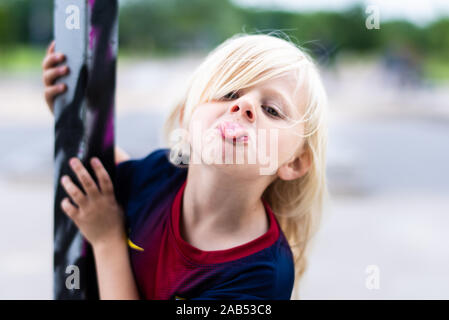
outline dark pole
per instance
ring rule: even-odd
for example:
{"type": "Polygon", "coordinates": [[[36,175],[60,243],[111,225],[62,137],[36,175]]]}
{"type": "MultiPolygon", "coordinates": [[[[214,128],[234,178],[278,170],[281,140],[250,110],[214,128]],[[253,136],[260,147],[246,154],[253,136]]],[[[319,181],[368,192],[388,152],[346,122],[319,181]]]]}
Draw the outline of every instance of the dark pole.
{"type": "Polygon", "coordinates": [[[54,31],[56,43],[56,51],[66,54],[66,62],[70,69],[70,74],[60,80],[67,84],[68,90],[56,99],[54,104],[55,126],[54,174],[54,299],[98,299],[99,295],[92,249],[83,237],[75,225],[62,210],[60,204],[63,198],[68,196],[59,181],[63,175],[69,175],[79,188],[84,191],[67,162],[72,157],[78,157],[96,181],[96,177],[89,163],[90,159],[95,156],[99,158],[114,182],[115,180],[114,147],[115,94],[116,62],[118,43],[118,7],[117,0],[54,0],[54,31]]]}

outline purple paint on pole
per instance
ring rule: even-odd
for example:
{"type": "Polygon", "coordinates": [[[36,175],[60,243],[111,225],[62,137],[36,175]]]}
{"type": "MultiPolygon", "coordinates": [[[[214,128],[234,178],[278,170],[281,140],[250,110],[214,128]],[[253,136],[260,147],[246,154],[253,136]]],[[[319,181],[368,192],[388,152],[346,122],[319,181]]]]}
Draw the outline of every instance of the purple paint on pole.
{"type": "Polygon", "coordinates": [[[92,49],[94,46],[94,42],[97,38],[100,32],[100,30],[93,26],[92,27],[89,33],[89,49],[92,49]]]}
{"type": "Polygon", "coordinates": [[[109,148],[113,145],[114,139],[114,109],[113,104],[109,109],[108,117],[106,127],[106,132],[104,137],[103,146],[103,150],[105,150],[109,148]]]}
{"type": "MultiPolygon", "coordinates": [[[[92,49],[93,47],[93,42],[95,38],[96,40],[99,30],[96,29],[95,26],[92,26],[90,31],[89,34],[89,49],[92,49]]],[[[89,0],[88,2],[89,8],[92,13],[93,9],[93,8],[95,4],[95,0],[89,0]]]]}
{"type": "Polygon", "coordinates": [[[81,257],[85,257],[87,253],[87,244],[88,244],[86,239],[83,238],[82,247],[81,253],[81,257]]]}
{"type": "MultiPolygon", "coordinates": [[[[102,148],[102,152],[113,146],[114,140],[114,105],[112,104],[108,111],[107,121],[106,124],[105,133],[103,137],[102,148]]],[[[100,111],[99,109],[94,109],[96,110],[93,110],[94,123],[96,123],[99,121],[100,111]]]]}

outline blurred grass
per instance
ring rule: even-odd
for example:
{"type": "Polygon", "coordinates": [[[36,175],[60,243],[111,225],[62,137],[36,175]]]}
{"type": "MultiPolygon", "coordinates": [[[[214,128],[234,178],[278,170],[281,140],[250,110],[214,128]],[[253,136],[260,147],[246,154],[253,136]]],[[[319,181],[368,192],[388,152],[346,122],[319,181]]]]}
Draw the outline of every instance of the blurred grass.
{"type": "MultiPolygon", "coordinates": [[[[40,72],[43,59],[47,48],[46,47],[26,46],[13,46],[15,47],[4,48],[0,49],[0,72],[17,73],[40,72]]],[[[175,52],[162,49],[151,48],[153,49],[135,51],[130,49],[120,49],[118,59],[126,63],[135,60],[143,60],[151,58],[166,58],[179,56],[183,54],[182,52],[175,52]]]]}
{"type": "Polygon", "coordinates": [[[424,73],[426,77],[434,81],[439,82],[449,82],[449,59],[439,56],[430,56],[425,59],[424,66],[424,73]]]}
{"type": "Polygon", "coordinates": [[[15,47],[3,48],[0,52],[0,70],[5,71],[22,73],[39,70],[41,67],[42,60],[44,57],[46,48],[42,47],[22,46],[13,46],[15,47]]]}

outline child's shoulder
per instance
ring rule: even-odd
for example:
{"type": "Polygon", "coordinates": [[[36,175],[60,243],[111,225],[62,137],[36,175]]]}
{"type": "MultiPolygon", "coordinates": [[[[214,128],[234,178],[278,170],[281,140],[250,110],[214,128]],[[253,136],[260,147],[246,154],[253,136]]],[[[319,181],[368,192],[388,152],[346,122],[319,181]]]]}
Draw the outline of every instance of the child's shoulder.
{"type": "Polygon", "coordinates": [[[170,150],[166,148],[159,148],[152,151],[147,155],[143,157],[135,159],[131,159],[126,161],[120,162],[116,167],[120,169],[124,167],[133,167],[137,168],[151,164],[157,164],[164,165],[169,163],[169,154],[170,150]]]}
{"type": "Polygon", "coordinates": [[[170,153],[170,149],[166,148],[158,148],[148,154],[148,155],[141,159],[141,161],[147,164],[150,163],[165,165],[171,164],[169,160],[170,153]]]}
{"type": "Polygon", "coordinates": [[[132,159],[119,163],[116,167],[116,171],[120,173],[124,173],[129,176],[131,174],[137,174],[138,177],[146,177],[150,175],[158,174],[168,172],[182,171],[186,169],[176,166],[170,162],[170,149],[166,148],[159,148],[154,150],[147,155],[141,158],[136,159],[132,159]]]}
{"type": "Polygon", "coordinates": [[[141,158],[128,160],[120,163],[116,166],[116,173],[117,199],[123,203],[127,202],[132,197],[136,198],[140,194],[146,193],[160,188],[162,184],[170,184],[172,180],[174,182],[183,178],[186,173],[186,169],[177,167],[169,161],[170,149],[166,148],[158,148],[148,154],[148,155],[141,158]]]}

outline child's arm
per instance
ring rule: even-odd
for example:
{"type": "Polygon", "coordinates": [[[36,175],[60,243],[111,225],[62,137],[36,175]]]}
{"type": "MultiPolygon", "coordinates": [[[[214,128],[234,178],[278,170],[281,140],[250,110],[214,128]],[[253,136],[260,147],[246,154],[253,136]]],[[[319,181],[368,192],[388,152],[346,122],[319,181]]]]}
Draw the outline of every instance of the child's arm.
{"type": "Polygon", "coordinates": [[[75,206],[65,197],[61,203],[62,209],[77,226],[88,242],[92,245],[97,269],[97,276],[101,299],[138,299],[139,295],[133,275],[128,254],[123,209],[116,201],[112,182],[106,170],[97,158],[91,159],[90,163],[98,179],[98,186],[78,158],[71,158],[70,165],[85,192],[81,191],[71,180],[69,176],[64,176],[61,181],[65,190],[72,200],[75,206]]]}
{"type": "Polygon", "coordinates": [[[93,247],[96,265],[98,282],[100,294],[100,299],[105,300],[113,299],[120,300],[137,300],[139,297],[132,271],[128,251],[127,243],[125,237],[122,238],[118,238],[102,245],[99,244],[93,247]]]}

